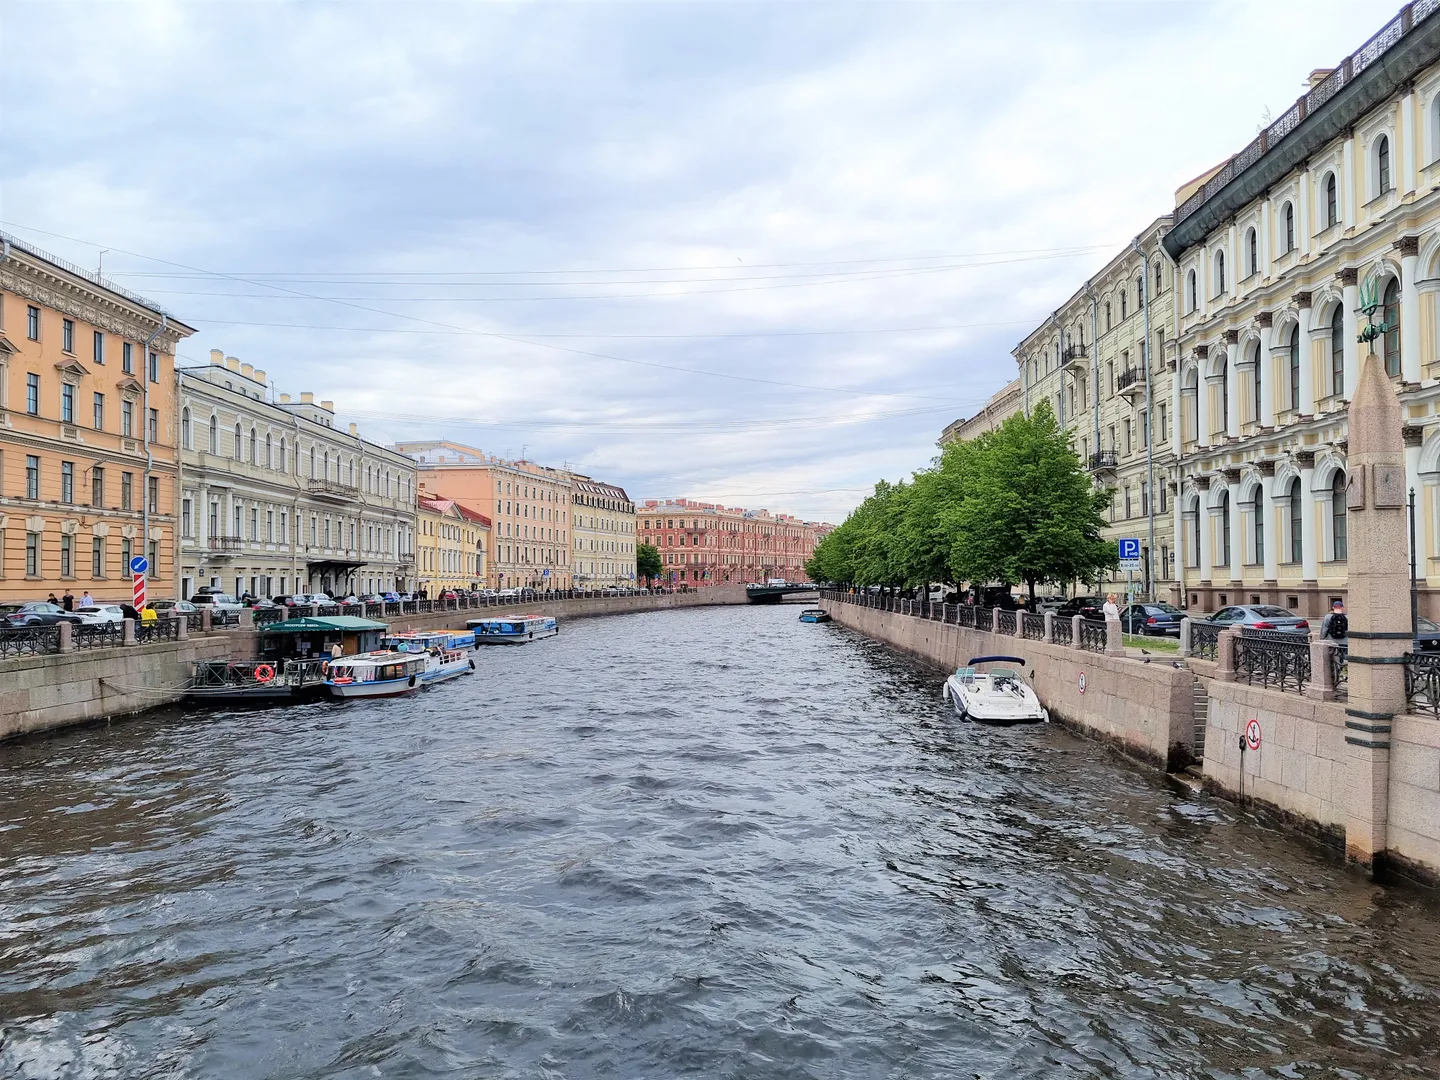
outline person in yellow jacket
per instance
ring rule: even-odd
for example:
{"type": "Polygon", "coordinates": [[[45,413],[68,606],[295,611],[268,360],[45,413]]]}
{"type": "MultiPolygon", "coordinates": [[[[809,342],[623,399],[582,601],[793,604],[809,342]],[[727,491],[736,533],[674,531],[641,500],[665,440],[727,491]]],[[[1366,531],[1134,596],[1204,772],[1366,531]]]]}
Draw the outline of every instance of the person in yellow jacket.
{"type": "Polygon", "coordinates": [[[150,623],[158,621],[158,614],[148,602],[140,611],[140,618],[142,623],[150,623]]]}

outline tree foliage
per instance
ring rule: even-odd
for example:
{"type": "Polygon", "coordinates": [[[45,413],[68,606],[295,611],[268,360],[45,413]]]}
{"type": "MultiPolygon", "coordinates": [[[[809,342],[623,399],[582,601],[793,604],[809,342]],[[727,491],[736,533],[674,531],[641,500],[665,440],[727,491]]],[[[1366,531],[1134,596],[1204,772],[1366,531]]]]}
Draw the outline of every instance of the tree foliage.
{"type": "Polygon", "coordinates": [[[818,545],[806,568],[812,580],[908,588],[936,581],[1026,584],[1033,595],[1037,583],[1093,580],[1101,570],[1117,565],[1115,545],[1100,538],[1110,491],[1096,490],[1048,405],[1042,402],[1029,416],[1013,415],[999,428],[974,441],[948,445],[930,467],[916,472],[910,482],[878,482],[873,493],[818,545]]]}
{"type": "Polygon", "coordinates": [[[657,547],[651,544],[639,543],[636,549],[636,570],[637,576],[652,580],[661,576],[663,572],[663,567],[660,553],[657,547]]]}

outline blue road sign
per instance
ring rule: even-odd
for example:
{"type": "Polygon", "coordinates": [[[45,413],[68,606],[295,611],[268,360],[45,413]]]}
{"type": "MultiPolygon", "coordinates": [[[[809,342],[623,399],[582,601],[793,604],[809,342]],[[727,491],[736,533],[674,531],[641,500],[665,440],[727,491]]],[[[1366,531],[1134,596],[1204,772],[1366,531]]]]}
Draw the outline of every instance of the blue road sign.
{"type": "Polygon", "coordinates": [[[1121,570],[1130,571],[1141,571],[1141,555],[1140,540],[1136,538],[1120,538],[1118,542],[1118,551],[1121,570]]]}
{"type": "Polygon", "coordinates": [[[145,574],[148,570],[148,560],[142,556],[134,556],[130,562],[130,569],[133,574],[145,574]]]}

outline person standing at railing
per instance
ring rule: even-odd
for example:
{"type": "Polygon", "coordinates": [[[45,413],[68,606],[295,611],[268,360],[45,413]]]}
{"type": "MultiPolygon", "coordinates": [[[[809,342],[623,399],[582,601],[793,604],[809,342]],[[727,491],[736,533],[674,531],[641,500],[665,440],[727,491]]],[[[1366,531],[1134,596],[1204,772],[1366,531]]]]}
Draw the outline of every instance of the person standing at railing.
{"type": "Polygon", "coordinates": [[[1322,620],[1321,637],[1343,643],[1348,639],[1348,621],[1343,601],[1337,600],[1333,602],[1331,612],[1322,620]]]}
{"type": "Polygon", "coordinates": [[[1117,603],[1117,594],[1112,592],[1108,594],[1102,609],[1105,619],[1119,619],[1120,613],[1117,603]]]}

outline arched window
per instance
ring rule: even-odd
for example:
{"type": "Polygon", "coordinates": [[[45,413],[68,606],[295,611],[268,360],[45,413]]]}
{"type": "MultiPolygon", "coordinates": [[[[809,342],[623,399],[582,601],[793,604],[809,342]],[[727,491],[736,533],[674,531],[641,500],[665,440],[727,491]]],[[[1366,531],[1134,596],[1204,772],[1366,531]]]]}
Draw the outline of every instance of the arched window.
{"type": "Polygon", "coordinates": [[[1336,225],[1339,219],[1338,210],[1338,185],[1335,173],[1331,172],[1327,177],[1324,184],[1327,228],[1336,225]]]}
{"type": "Polygon", "coordinates": [[[187,407],[182,409],[181,420],[181,427],[182,447],[187,450],[192,448],[191,420],[190,409],[187,407]]]}
{"type": "Polygon", "coordinates": [[[1383,321],[1390,329],[1385,332],[1383,345],[1386,373],[1391,376],[1399,376],[1401,369],[1400,298],[1400,289],[1398,280],[1392,277],[1385,288],[1383,299],[1383,321]]]}
{"type": "Polygon", "coordinates": [[[1259,424],[1262,417],[1262,361],[1261,351],[1257,345],[1253,354],[1252,371],[1252,419],[1259,424]]]}
{"type": "Polygon", "coordinates": [[[1331,356],[1331,393],[1339,398],[1344,392],[1345,373],[1344,366],[1345,362],[1344,353],[1345,339],[1343,305],[1337,304],[1332,315],[1330,340],[1331,356]]]}
{"type": "Polygon", "coordinates": [[[1376,197],[1388,193],[1391,189],[1390,146],[1388,136],[1382,134],[1376,142],[1375,160],[1376,197]]]}
{"type": "Polygon", "coordinates": [[[1293,204],[1287,201],[1283,208],[1283,223],[1285,239],[1285,252],[1294,252],[1296,246],[1295,235],[1295,229],[1294,208],[1293,204]]]}
{"type": "Polygon", "coordinates": [[[1143,272],[1136,278],[1137,302],[1137,310],[1143,310],[1145,301],[1144,292],[1144,279],[1143,272]]]}
{"type": "Polygon", "coordinates": [[[1120,316],[1123,321],[1128,315],[1128,291],[1122,288],[1120,291],[1120,316]]]}
{"type": "Polygon", "coordinates": [[[1224,371],[1219,379],[1220,395],[1220,405],[1217,416],[1211,419],[1212,435],[1225,435],[1228,429],[1230,381],[1229,371],[1224,371]]]}
{"type": "Polygon", "coordinates": [[[1258,565],[1263,563],[1265,558],[1264,517],[1265,509],[1262,485],[1257,485],[1254,491],[1252,505],[1253,553],[1253,562],[1258,565]]]}
{"type": "Polygon", "coordinates": [[[1224,251],[1216,251],[1214,259],[1214,270],[1215,292],[1216,297],[1226,292],[1225,264],[1224,251]]]}
{"type": "Polygon", "coordinates": [[[1253,227],[1247,230],[1246,241],[1246,247],[1248,263],[1247,271],[1249,275],[1257,274],[1259,270],[1258,245],[1257,231],[1253,227]]]}
{"type": "Polygon", "coordinates": [[[1107,332],[1111,329],[1112,323],[1112,311],[1111,304],[1108,300],[1104,305],[1105,319],[1105,328],[1107,332]]]}
{"type": "Polygon", "coordinates": [[[328,449],[323,452],[323,458],[322,467],[323,471],[322,476],[327,482],[330,478],[329,461],[328,449]]]}
{"type": "Polygon", "coordinates": [[[1197,308],[1198,304],[1197,287],[1197,276],[1195,270],[1192,269],[1187,272],[1186,284],[1187,298],[1187,312],[1193,313],[1197,308]]]}
{"type": "Polygon", "coordinates": [[[1220,493],[1221,541],[1218,565],[1230,565],[1231,537],[1230,506],[1228,489],[1220,493]]]}
{"type": "Polygon", "coordinates": [[[257,433],[256,428],[252,426],[249,433],[249,463],[253,465],[258,464],[258,450],[257,433]]]}
{"type": "Polygon", "coordinates": [[[1343,561],[1348,559],[1348,541],[1346,511],[1346,477],[1343,470],[1336,471],[1331,487],[1332,540],[1333,538],[1332,557],[1335,561],[1343,561]]]}
{"type": "Polygon", "coordinates": [[[241,424],[237,423],[234,429],[234,433],[233,456],[236,461],[242,460],[243,454],[243,437],[241,424]]]}
{"type": "Polygon", "coordinates": [[[1299,477],[1291,480],[1288,498],[1289,508],[1289,562],[1297,564],[1303,562],[1303,517],[1302,486],[1299,477]]]}
{"type": "Polygon", "coordinates": [[[1162,291],[1163,280],[1162,275],[1162,265],[1158,260],[1154,268],[1154,290],[1156,295],[1159,295],[1162,291]]]}
{"type": "Polygon", "coordinates": [[[286,440],[283,436],[279,442],[279,449],[278,468],[282,473],[286,472],[288,467],[287,458],[287,445],[286,440]]]}
{"type": "Polygon", "coordinates": [[[1197,438],[1199,434],[1199,382],[1198,373],[1192,369],[1186,380],[1187,399],[1181,403],[1186,410],[1184,419],[1182,423],[1182,435],[1189,439],[1197,438]]]}
{"type": "Polygon", "coordinates": [[[213,455],[218,455],[218,420],[216,416],[212,415],[209,422],[208,448],[208,452],[213,455]]]}
{"type": "Polygon", "coordinates": [[[1298,326],[1291,328],[1289,347],[1289,384],[1290,406],[1292,411],[1298,412],[1300,408],[1300,348],[1298,326]]]}
{"type": "Polygon", "coordinates": [[[268,432],[264,442],[264,452],[265,466],[270,469],[274,468],[272,437],[268,432]]]}

